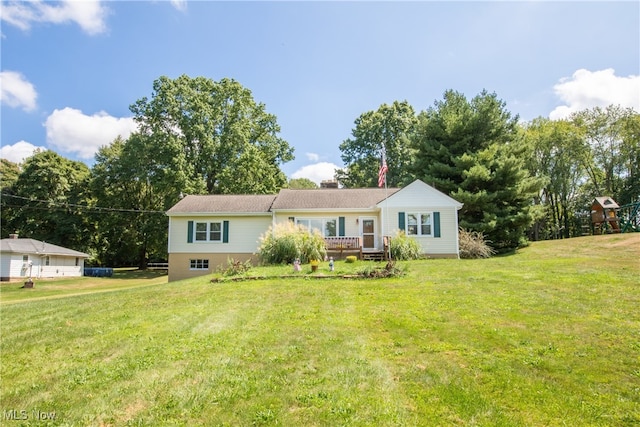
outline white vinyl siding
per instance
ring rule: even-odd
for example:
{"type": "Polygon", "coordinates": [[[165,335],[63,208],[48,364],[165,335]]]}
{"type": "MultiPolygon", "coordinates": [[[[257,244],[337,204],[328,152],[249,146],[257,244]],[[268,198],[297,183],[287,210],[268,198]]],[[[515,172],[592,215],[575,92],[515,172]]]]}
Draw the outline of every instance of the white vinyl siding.
{"type": "MultiPolygon", "coordinates": [[[[425,254],[457,254],[457,238],[458,228],[457,209],[449,207],[439,207],[432,212],[431,235],[413,235],[411,237],[417,240],[421,245],[425,254]],[[434,238],[433,213],[439,212],[440,232],[440,238],[434,238]]],[[[390,207],[384,211],[385,224],[384,227],[384,234],[391,236],[400,231],[399,216],[400,213],[405,213],[405,228],[402,230],[406,230],[406,217],[409,211],[403,208],[394,207],[390,207]]]]}
{"type": "MultiPolygon", "coordinates": [[[[84,263],[82,259],[79,263],[76,257],[56,256],[51,255],[50,257],[49,265],[42,261],[37,277],[53,277],[76,276],[82,276],[84,272],[84,263]]],[[[36,273],[34,267],[34,278],[36,273]]]]}
{"type": "Polygon", "coordinates": [[[198,254],[211,253],[241,253],[252,254],[257,251],[259,238],[266,232],[271,224],[271,216],[247,216],[203,217],[199,218],[187,217],[169,217],[169,242],[168,249],[169,253],[191,253],[198,254]],[[219,241],[207,241],[201,242],[194,240],[192,244],[187,241],[189,220],[194,222],[193,228],[195,229],[195,223],[211,223],[228,221],[228,243],[223,243],[219,241]]]}
{"type": "Polygon", "coordinates": [[[3,278],[28,278],[31,270],[31,277],[36,278],[75,277],[83,275],[84,259],[82,258],[54,255],[47,256],[43,257],[39,255],[26,255],[6,253],[2,253],[1,256],[0,266],[3,278]],[[47,257],[49,260],[49,265],[45,265],[47,257]],[[31,268],[29,269],[28,262],[31,261],[31,268]]]}
{"type": "Polygon", "coordinates": [[[383,220],[382,230],[385,235],[392,235],[400,229],[399,216],[401,212],[405,213],[405,225],[404,229],[406,232],[407,215],[411,213],[431,213],[431,234],[413,235],[412,238],[416,239],[421,245],[425,254],[458,254],[458,208],[461,204],[448,196],[419,181],[415,181],[391,196],[385,201],[378,204],[383,220]],[[440,237],[435,237],[434,216],[435,212],[439,212],[440,237]]]}

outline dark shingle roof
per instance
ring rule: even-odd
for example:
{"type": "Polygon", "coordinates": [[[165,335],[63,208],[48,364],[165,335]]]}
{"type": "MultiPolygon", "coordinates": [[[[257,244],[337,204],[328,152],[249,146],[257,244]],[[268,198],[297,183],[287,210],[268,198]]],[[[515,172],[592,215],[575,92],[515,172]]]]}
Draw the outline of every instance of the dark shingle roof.
{"type": "Polygon", "coordinates": [[[276,195],[188,195],[167,211],[167,214],[186,213],[268,213],[276,195]]]}
{"type": "Polygon", "coordinates": [[[364,209],[371,208],[399,190],[399,188],[393,188],[386,190],[382,188],[361,188],[357,189],[282,189],[272,206],[272,210],[307,209],[364,209]]]}
{"type": "Polygon", "coordinates": [[[51,255],[59,255],[88,258],[88,254],[70,249],[33,239],[25,238],[7,238],[0,240],[0,251],[4,252],[28,254],[51,255]]]}

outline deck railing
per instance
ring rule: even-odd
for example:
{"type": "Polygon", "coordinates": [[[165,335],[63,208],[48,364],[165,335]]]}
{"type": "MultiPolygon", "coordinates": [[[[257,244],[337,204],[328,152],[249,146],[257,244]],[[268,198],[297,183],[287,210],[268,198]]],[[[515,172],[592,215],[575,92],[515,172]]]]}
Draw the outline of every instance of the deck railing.
{"type": "Polygon", "coordinates": [[[357,253],[361,259],[362,248],[361,239],[359,236],[340,236],[338,237],[325,237],[325,246],[328,252],[338,252],[340,258],[345,252],[352,253],[357,253]]]}
{"type": "MultiPolygon", "coordinates": [[[[363,255],[363,250],[361,237],[357,236],[342,236],[338,237],[324,237],[327,252],[336,253],[341,259],[344,253],[357,253],[362,260],[363,255]]],[[[388,259],[389,248],[391,237],[389,236],[383,236],[383,247],[382,251],[366,252],[367,253],[380,253],[383,259],[388,259]]]]}
{"type": "Polygon", "coordinates": [[[361,247],[361,241],[360,237],[356,236],[341,236],[339,237],[326,237],[324,238],[327,249],[353,249],[361,247]]]}

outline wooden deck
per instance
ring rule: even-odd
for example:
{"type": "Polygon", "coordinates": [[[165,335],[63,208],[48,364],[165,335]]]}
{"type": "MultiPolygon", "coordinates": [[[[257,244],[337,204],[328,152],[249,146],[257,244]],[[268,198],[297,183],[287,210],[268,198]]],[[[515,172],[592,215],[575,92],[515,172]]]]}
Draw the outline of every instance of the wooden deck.
{"type": "Polygon", "coordinates": [[[355,255],[362,260],[367,260],[382,261],[387,260],[388,256],[389,243],[390,239],[388,236],[384,236],[383,241],[384,246],[383,250],[375,250],[363,249],[362,246],[361,238],[357,236],[342,236],[340,237],[325,237],[325,241],[327,254],[335,259],[343,259],[349,255],[355,255]]]}

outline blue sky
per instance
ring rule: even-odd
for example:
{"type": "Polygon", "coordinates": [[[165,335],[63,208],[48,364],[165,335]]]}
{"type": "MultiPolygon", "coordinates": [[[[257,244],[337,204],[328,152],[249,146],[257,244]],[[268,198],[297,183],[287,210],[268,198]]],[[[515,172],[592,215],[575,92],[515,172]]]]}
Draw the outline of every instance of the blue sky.
{"type": "Polygon", "coordinates": [[[95,151],[121,134],[125,136],[134,129],[129,106],[141,97],[151,95],[153,81],[163,75],[175,78],[182,74],[218,79],[233,78],[252,91],[255,100],[264,104],[268,112],[276,115],[282,130],[281,136],[295,148],[296,160],[282,166],[288,177],[306,177],[318,182],[332,177],[334,167],[342,167],[339,145],[350,136],[357,117],[386,103],[407,100],[417,112],[431,107],[449,88],[473,97],[485,88],[506,102],[508,110],[526,120],[541,116],[561,119],[573,111],[612,103],[640,109],[640,2],[455,2],[231,2],[197,1],[19,2],[1,1],[1,157],[19,162],[39,147],[51,149],[68,158],[92,164],[95,151]]]}

